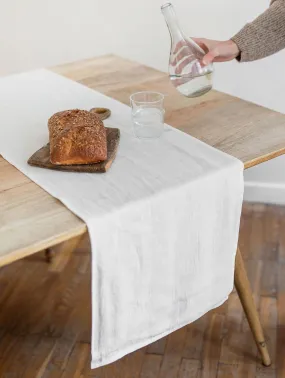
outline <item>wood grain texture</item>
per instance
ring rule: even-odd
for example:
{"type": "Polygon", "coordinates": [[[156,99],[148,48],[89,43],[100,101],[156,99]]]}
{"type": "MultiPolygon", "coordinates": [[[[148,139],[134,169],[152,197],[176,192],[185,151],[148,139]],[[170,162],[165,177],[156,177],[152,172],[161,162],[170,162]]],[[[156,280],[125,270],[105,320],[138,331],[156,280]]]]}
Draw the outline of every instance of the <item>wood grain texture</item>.
{"type": "MultiPolygon", "coordinates": [[[[221,150],[242,160],[247,168],[285,153],[285,116],[278,113],[228,95],[214,91],[200,98],[188,99],[180,95],[171,84],[166,74],[151,68],[111,55],[76,62],[53,68],[55,72],[99,91],[129,105],[129,96],[134,92],[144,90],[152,90],[159,91],[167,95],[165,99],[166,122],[221,150]]],[[[0,157],[0,266],[4,265],[78,235],[86,232],[86,225],[58,201],[53,198],[0,157]]]]}
{"type": "MultiPolygon", "coordinates": [[[[268,279],[259,273],[251,276],[257,291],[260,317],[272,359],[272,365],[266,368],[262,365],[250,329],[243,324],[246,320],[236,292],[231,293],[227,304],[213,310],[195,322],[179,330],[148,347],[139,350],[112,364],[94,370],[90,369],[91,290],[90,249],[88,238],[84,237],[66,264],[58,264],[56,270],[51,269],[51,264],[44,264],[44,252],[18,261],[0,269],[0,377],[7,378],[19,377],[26,378],[162,378],[170,377],[181,378],[285,378],[285,265],[282,257],[278,264],[278,280],[274,282],[275,290],[262,293],[258,288],[264,287],[264,281],[268,279]]],[[[249,225],[256,212],[264,225],[270,216],[272,226],[277,227],[283,216],[278,207],[245,204],[242,221],[247,220],[249,225]]],[[[243,226],[239,237],[244,240],[244,249],[252,247],[251,259],[245,260],[246,268],[249,272],[257,261],[262,262],[262,268],[268,260],[271,241],[269,235],[266,250],[254,248],[254,238],[247,236],[252,233],[243,226]]],[[[283,240],[285,225],[283,224],[278,232],[278,239],[283,240]]],[[[277,247],[276,259],[279,254],[279,245],[277,247]]]]}
{"type": "Polygon", "coordinates": [[[107,160],[94,164],[72,165],[55,165],[50,162],[50,145],[49,143],[37,151],[29,158],[28,163],[32,166],[54,170],[73,172],[98,173],[106,173],[110,168],[112,164],[115,159],[117,151],[119,145],[120,135],[120,130],[116,128],[110,128],[106,128],[107,144],[107,160]]]}
{"type": "MultiPolygon", "coordinates": [[[[11,166],[8,176],[4,176],[3,171],[0,171],[0,180],[9,180],[9,176],[12,176],[12,180],[17,184],[11,188],[0,192],[0,255],[0,266],[7,264],[29,255],[58,244],[75,236],[83,234],[87,229],[86,225],[77,217],[63,206],[60,202],[31,181],[25,181],[25,183],[17,185],[18,182],[24,181],[23,174],[11,166]]],[[[7,182],[7,186],[11,185],[7,182]]]]}
{"type": "Polygon", "coordinates": [[[165,99],[166,122],[221,150],[242,160],[247,168],[277,156],[285,152],[285,116],[281,114],[217,91],[211,91],[207,95],[193,99],[185,98],[179,94],[169,81],[167,74],[115,56],[110,55],[83,62],[77,62],[52,69],[53,71],[97,90],[124,103],[129,105],[129,95],[137,91],[146,90],[155,90],[167,95],[165,99]],[[126,62],[125,69],[121,69],[126,62]]]}

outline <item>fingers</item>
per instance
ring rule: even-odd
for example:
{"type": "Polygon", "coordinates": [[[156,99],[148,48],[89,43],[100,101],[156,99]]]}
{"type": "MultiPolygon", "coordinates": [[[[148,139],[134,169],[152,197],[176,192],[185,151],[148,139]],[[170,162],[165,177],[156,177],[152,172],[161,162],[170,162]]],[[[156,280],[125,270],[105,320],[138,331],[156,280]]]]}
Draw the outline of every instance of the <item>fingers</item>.
{"type": "MultiPolygon", "coordinates": [[[[196,52],[196,57],[194,57],[194,56],[189,48],[190,47],[191,49],[191,45],[188,45],[187,41],[181,40],[176,45],[173,52],[174,56],[176,54],[171,61],[171,65],[174,66],[178,65],[180,61],[182,61],[185,57],[186,56],[191,57],[192,55],[192,58],[187,59],[187,63],[186,61],[181,62],[181,66],[177,69],[177,71],[181,71],[190,61],[195,59],[196,58],[201,59],[202,61],[203,55],[204,55],[202,51],[196,52]],[[189,51],[186,50],[188,49],[189,51]]],[[[207,40],[203,38],[193,38],[193,41],[205,52],[209,51],[208,47],[206,46],[206,42],[207,40]]]]}
{"type": "Polygon", "coordinates": [[[191,62],[196,58],[190,56],[189,58],[189,56],[187,57],[178,64],[177,65],[175,68],[175,74],[181,74],[184,68],[191,62]]]}
{"type": "Polygon", "coordinates": [[[189,72],[187,72],[187,75],[191,75],[191,77],[193,77],[201,74],[201,66],[203,66],[202,60],[203,56],[201,56],[201,59],[197,59],[197,57],[192,54],[190,55],[184,55],[183,51],[179,57],[179,53],[176,58],[172,61],[171,60],[171,65],[175,67],[175,74],[177,75],[181,75],[185,67],[191,63],[192,63],[191,67],[189,72]]]}
{"type": "MultiPolygon", "coordinates": [[[[200,51],[201,56],[199,56],[198,48],[195,54],[196,58],[200,61],[202,66],[206,66],[213,62],[221,62],[228,61],[234,59],[238,55],[239,51],[238,47],[231,41],[221,41],[211,40],[203,38],[192,38],[193,40],[206,54],[204,55],[202,51],[200,51]]],[[[191,60],[191,45],[188,41],[180,41],[176,46],[174,52],[174,57],[171,63],[173,66],[177,66],[176,72],[179,74],[187,64],[189,64],[191,60]],[[186,60],[185,56],[189,57],[186,60]],[[187,51],[188,46],[190,49],[187,51]]]]}
{"type": "Polygon", "coordinates": [[[175,54],[184,46],[186,46],[186,42],[183,40],[182,40],[178,42],[175,47],[173,53],[175,54]]]}
{"type": "MultiPolygon", "coordinates": [[[[173,54],[177,54],[179,51],[179,53],[177,56],[177,60],[180,61],[184,54],[183,48],[187,48],[187,46],[190,46],[191,48],[191,44],[188,44],[187,41],[181,40],[176,45],[174,49],[173,54]]],[[[208,40],[201,38],[193,38],[193,41],[205,52],[209,51],[208,46],[207,48],[206,41],[208,40]]]]}
{"type": "Polygon", "coordinates": [[[209,51],[203,58],[202,62],[205,66],[208,65],[216,60],[216,58],[220,56],[218,49],[214,49],[210,51],[209,51]]]}
{"type": "Polygon", "coordinates": [[[192,40],[196,42],[194,43],[201,44],[199,43],[204,44],[204,41],[207,39],[203,38],[201,38],[191,37],[192,40]]]}
{"type": "Polygon", "coordinates": [[[189,67],[189,69],[187,73],[186,73],[189,78],[192,78],[200,75],[202,71],[200,61],[197,61],[196,57],[190,56],[186,58],[176,66],[175,70],[175,74],[177,75],[181,75],[183,71],[184,68],[191,63],[193,64],[189,67]]]}
{"type": "Polygon", "coordinates": [[[208,43],[207,39],[203,38],[192,38],[193,40],[204,52],[208,52],[209,50],[208,43]]]}
{"type": "Polygon", "coordinates": [[[182,47],[176,56],[172,59],[171,64],[173,66],[175,66],[181,61],[186,57],[184,56],[191,57],[191,55],[193,60],[194,58],[193,54],[189,51],[189,50],[186,45],[182,47]]]}
{"type": "Polygon", "coordinates": [[[175,67],[175,75],[181,75],[185,67],[194,61],[198,59],[199,63],[193,65],[193,66],[188,74],[192,76],[196,76],[201,74],[201,68],[208,65],[214,61],[219,60],[219,56],[220,54],[219,49],[215,46],[214,42],[203,38],[193,38],[193,41],[201,48],[207,53],[205,55],[197,50],[195,56],[192,52],[190,43],[187,43],[187,41],[182,41],[178,42],[174,49],[172,58],[170,64],[175,67]],[[214,44],[212,47],[211,44],[214,44]]]}
{"type": "MultiPolygon", "coordinates": [[[[192,38],[193,41],[200,46],[203,50],[208,51],[208,40],[204,38],[192,38]]],[[[173,53],[176,54],[183,46],[187,46],[187,42],[183,40],[182,40],[178,42],[175,47],[173,53]]]]}

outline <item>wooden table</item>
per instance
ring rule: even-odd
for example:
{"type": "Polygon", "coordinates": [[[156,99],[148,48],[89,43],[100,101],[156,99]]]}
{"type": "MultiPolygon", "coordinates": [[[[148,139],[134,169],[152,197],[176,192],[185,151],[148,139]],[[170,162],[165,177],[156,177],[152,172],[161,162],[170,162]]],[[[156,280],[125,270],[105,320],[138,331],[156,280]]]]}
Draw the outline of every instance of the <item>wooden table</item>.
{"type": "MultiPolygon", "coordinates": [[[[137,91],[150,90],[160,91],[165,94],[166,122],[219,149],[244,161],[245,169],[285,153],[285,116],[281,114],[216,91],[212,91],[204,97],[193,99],[188,99],[180,95],[171,85],[166,74],[148,67],[111,55],[77,62],[53,68],[53,71],[103,93],[128,105],[130,94],[137,91]]],[[[49,195],[10,164],[0,157],[0,266],[2,266],[65,241],[62,248],[64,254],[70,254],[77,244],[80,236],[86,232],[86,225],[58,201],[49,195]]],[[[252,299],[250,287],[239,249],[236,257],[235,284],[265,365],[270,365],[270,360],[256,309],[252,299]]]]}

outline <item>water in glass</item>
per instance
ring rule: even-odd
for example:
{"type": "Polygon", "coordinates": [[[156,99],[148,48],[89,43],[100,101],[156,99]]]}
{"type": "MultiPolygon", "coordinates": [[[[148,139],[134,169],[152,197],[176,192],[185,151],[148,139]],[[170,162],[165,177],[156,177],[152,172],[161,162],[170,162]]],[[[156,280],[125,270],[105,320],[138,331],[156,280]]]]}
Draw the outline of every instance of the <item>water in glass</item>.
{"type": "Polygon", "coordinates": [[[136,109],[133,113],[134,131],[137,137],[144,138],[156,138],[162,135],[164,124],[164,111],[161,109],[145,106],[147,107],[141,107],[136,109]]]}

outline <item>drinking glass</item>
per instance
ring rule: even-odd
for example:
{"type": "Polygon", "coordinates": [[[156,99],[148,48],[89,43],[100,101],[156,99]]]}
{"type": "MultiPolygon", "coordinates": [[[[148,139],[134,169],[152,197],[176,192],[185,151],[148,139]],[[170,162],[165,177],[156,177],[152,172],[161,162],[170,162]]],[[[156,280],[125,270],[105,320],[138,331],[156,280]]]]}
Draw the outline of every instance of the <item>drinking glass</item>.
{"type": "Polygon", "coordinates": [[[134,131],[135,135],[139,138],[147,138],[145,139],[157,138],[161,136],[164,130],[164,115],[165,111],[163,105],[164,95],[157,92],[147,91],[134,93],[130,96],[130,100],[132,112],[132,116],[134,131]]]}

